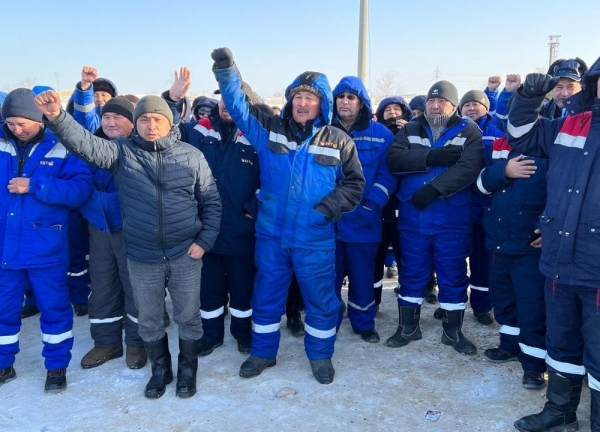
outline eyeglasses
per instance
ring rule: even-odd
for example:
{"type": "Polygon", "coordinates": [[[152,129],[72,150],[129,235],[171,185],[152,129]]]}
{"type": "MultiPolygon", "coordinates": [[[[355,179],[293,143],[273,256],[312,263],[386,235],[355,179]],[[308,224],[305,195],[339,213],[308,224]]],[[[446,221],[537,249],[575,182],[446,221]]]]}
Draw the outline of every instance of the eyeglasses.
{"type": "Polygon", "coordinates": [[[342,100],[346,97],[349,101],[353,101],[357,99],[357,96],[353,94],[347,93],[340,93],[342,94],[338,94],[336,98],[340,100],[342,100]]]}

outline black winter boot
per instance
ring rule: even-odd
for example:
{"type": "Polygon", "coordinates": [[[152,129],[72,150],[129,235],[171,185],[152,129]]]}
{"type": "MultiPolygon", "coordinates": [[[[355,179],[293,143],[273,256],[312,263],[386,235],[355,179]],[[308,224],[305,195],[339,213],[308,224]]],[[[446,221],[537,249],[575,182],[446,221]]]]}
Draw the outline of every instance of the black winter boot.
{"type": "Polygon", "coordinates": [[[66,368],[61,368],[59,369],[51,370],[47,371],[47,376],[44,389],[46,393],[59,393],[66,389],[67,387],[66,372],[66,368]]]}
{"type": "Polygon", "coordinates": [[[591,395],[591,411],[590,422],[591,432],[600,432],[600,391],[596,390],[590,389],[591,395]]]}
{"type": "Polygon", "coordinates": [[[516,421],[514,425],[517,430],[523,432],[571,432],[579,430],[576,412],[580,399],[582,384],[571,381],[559,373],[549,372],[547,395],[548,400],[540,413],[524,417],[516,421]]]}
{"type": "Polygon", "coordinates": [[[196,392],[196,380],[198,364],[198,341],[188,341],[180,338],[179,341],[179,346],[178,365],[176,391],[176,396],[182,398],[188,398],[193,396],[196,392]]]}
{"type": "Polygon", "coordinates": [[[241,365],[239,373],[240,377],[245,378],[252,378],[257,376],[261,374],[264,369],[271,367],[276,365],[276,358],[265,358],[252,355],[241,365]]]}
{"type": "Polygon", "coordinates": [[[404,306],[398,305],[399,313],[399,325],[395,334],[387,339],[386,343],[388,347],[397,348],[407,345],[411,341],[421,340],[422,336],[419,324],[421,307],[414,307],[404,306]]]}
{"type": "Polygon", "coordinates": [[[442,321],[443,331],[441,341],[444,344],[452,346],[458,352],[462,354],[471,355],[476,354],[477,350],[474,344],[471,343],[464,335],[461,330],[464,317],[464,310],[453,310],[451,311],[442,309],[442,315],[443,313],[442,321]]]}
{"type": "Polygon", "coordinates": [[[318,360],[309,360],[314,378],[321,384],[329,384],[333,382],[335,374],[335,371],[331,361],[331,359],[322,359],[318,360]]]}
{"type": "Polygon", "coordinates": [[[159,398],[165,393],[166,385],[170,384],[173,380],[172,365],[171,356],[168,345],[168,337],[166,334],[163,338],[157,341],[151,342],[144,342],[147,354],[151,364],[152,371],[152,375],[145,388],[145,397],[153,399],[159,398]]]}
{"type": "Polygon", "coordinates": [[[0,386],[13,380],[17,377],[15,369],[11,366],[8,367],[3,369],[0,369],[0,386]]]}

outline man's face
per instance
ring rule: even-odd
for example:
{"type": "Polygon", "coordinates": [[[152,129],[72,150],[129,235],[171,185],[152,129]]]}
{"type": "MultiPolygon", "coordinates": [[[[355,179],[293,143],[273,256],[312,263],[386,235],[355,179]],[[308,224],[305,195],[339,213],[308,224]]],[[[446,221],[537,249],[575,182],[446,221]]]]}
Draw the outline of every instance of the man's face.
{"type": "Polygon", "coordinates": [[[141,137],[147,141],[155,141],[169,134],[171,127],[167,118],[161,114],[153,113],[144,113],[136,120],[136,128],[141,137]]]}
{"type": "Polygon", "coordinates": [[[273,112],[275,116],[276,114],[278,117],[281,113],[281,110],[278,108],[273,108],[273,112]]]}
{"type": "Polygon", "coordinates": [[[292,103],[292,117],[299,125],[305,126],[307,121],[316,119],[321,113],[320,102],[320,98],[312,93],[304,91],[300,91],[293,96],[292,103]]]}
{"type": "Polygon", "coordinates": [[[106,113],[102,115],[101,124],[102,129],[106,135],[110,139],[114,139],[120,137],[126,137],[130,135],[133,129],[133,125],[131,121],[125,117],[121,115],[114,113],[106,113]]]}
{"type": "Polygon", "coordinates": [[[43,124],[25,118],[19,117],[6,117],[6,123],[8,127],[12,134],[14,134],[17,139],[23,142],[28,142],[38,134],[43,124]]]}
{"type": "Polygon", "coordinates": [[[474,121],[478,120],[485,115],[488,111],[484,105],[478,102],[474,101],[469,101],[463,105],[461,111],[462,115],[466,116],[470,118],[474,121]]]}
{"type": "Polygon", "coordinates": [[[337,114],[341,120],[347,123],[351,123],[355,122],[363,105],[363,104],[357,95],[352,94],[350,93],[344,92],[336,96],[337,114]]]}
{"type": "Polygon", "coordinates": [[[418,108],[414,108],[413,110],[412,108],[413,115],[414,117],[418,117],[422,115],[423,115],[424,111],[418,108]]]}
{"type": "Polygon", "coordinates": [[[229,113],[225,107],[223,99],[220,99],[218,103],[219,115],[221,119],[224,123],[229,123],[233,122],[231,115],[229,113]]]}
{"type": "Polygon", "coordinates": [[[431,98],[426,101],[426,113],[431,116],[438,115],[447,115],[452,113],[456,109],[453,105],[445,99],[441,98],[431,98]]]}
{"type": "Polygon", "coordinates": [[[95,92],[94,93],[94,104],[97,106],[102,106],[112,98],[112,96],[107,92],[101,91],[97,91],[95,92]]]}
{"type": "Polygon", "coordinates": [[[552,91],[553,98],[559,108],[563,108],[563,101],[572,95],[581,91],[581,83],[568,78],[561,78],[556,86],[552,91]]]}
{"type": "Polygon", "coordinates": [[[402,117],[403,113],[402,108],[399,104],[393,103],[392,104],[388,104],[385,108],[383,114],[383,119],[386,120],[390,118],[402,117]]]}

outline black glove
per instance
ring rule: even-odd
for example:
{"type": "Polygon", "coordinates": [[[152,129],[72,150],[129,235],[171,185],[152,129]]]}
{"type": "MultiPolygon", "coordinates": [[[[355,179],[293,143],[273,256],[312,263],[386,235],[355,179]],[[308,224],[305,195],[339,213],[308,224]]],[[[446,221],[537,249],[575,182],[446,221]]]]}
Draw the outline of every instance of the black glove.
{"type": "Polygon", "coordinates": [[[437,198],[441,195],[437,189],[432,186],[428,184],[415,192],[412,197],[412,202],[415,207],[419,210],[424,210],[433,200],[437,198]]]}
{"type": "Polygon", "coordinates": [[[521,87],[520,94],[526,98],[535,98],[544,96],[557,85],[560,78],[545,74],[534,73],[527,75],[525,81],[521,87]]]}
{"type": "Polygon", "coordinates": [[[426,161],[426,165],[431,166],[444,166],[449,167],[454,165],[460,159],[462,151],[462,147],[454,145],[448,145],[440,148],[436,148],[432,150],[427,154],[426,161]]]}
{"type": "Polygon", "coordinates": [[[229,48],[224,47],[222,48],[218,48],[213,50],[211,54],[211,58],[212,58],[214,62],[213,66],[213,70],[218,69],[223,69],[231,67],[234,65],[233,55],[229,48]]]}

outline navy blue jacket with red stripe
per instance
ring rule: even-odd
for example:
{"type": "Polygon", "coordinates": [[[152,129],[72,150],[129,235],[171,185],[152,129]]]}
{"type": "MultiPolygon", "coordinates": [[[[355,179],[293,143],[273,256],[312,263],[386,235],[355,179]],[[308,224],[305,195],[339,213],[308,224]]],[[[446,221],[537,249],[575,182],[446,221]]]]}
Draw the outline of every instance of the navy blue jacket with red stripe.
{"type": "Polygon", "coordinates": [[[538,226],[539,218],[546,204],[546,176],[548,165],[548,160],[543,158],[534,158],[537,169],[534,175],[529,178],[519,179],[513,179],[505,177],[505,170],[508,160],[518,157],[521,153],[510,146],[505,138],[500,138],[493,142],[491,150],[486,156],[485,161],[486,166],[481,172],[476,183],[477,187],[481,193],[490,196],[490,200],[484,211],[483,223],[486,234],[486,248],[493,252],[505,254],[539,254],[540,250],[530,246],[528,240],[538,226]]]}
{"type": "MultiPolygon", "coordinates": [[[[552,121],[538,117],[543,96],[535,98],[525,98],[518,90],[514,97],[510,108],[507,128],[509,143],[516,149],[527,155],[549,158],[547,205],[541,217],[542,251],[540,270],[546,276],[562,284],[589,286],[596,288],[600,287],[600,189],[600,112],[600,99],[596,98],[596,86],[591,85],[588,94],[580,93],[572,97],[569,105],[576,114],[552,121]],[[582,109],[576,110],[577,104],[582,109]],[[587,106],[583,109],[584,100],[587,106]]],[[[597,61],[588,72],[592,72],[594,82],[600,74],[600,65],[597,61]]]]}

